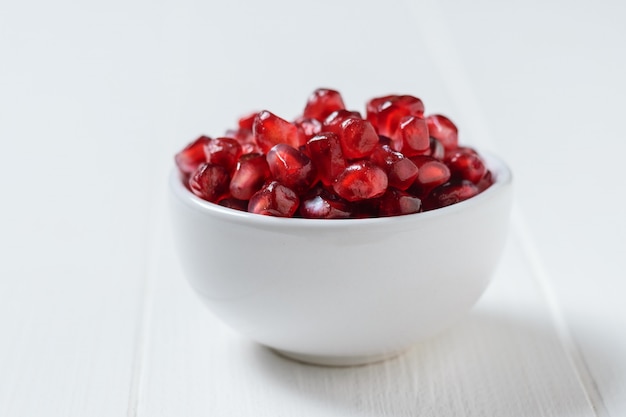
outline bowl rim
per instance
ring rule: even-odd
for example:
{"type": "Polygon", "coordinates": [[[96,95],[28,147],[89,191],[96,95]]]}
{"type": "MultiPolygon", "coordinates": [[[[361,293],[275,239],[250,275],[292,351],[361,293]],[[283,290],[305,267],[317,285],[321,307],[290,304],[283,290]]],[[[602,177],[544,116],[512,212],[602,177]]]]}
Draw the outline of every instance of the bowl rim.
{"type": "Polygon", "coordinates": [[[494,176],[495,180],[493,184],[482,192],[471,198],[448,206],[424,212],[395,216],[370,218],[326,219],[292,218],[277,217],[247,212],[229,208],[199,198],[185,187],[175,165],[171,170],[169,178],[170,191],[177,199],[193,209],[226,221],[259,226],[266,226],[276,228],[330,228],[335,229],[361,227],[368,225],[395,225],[407,222],[426,221],[435,217],[445,216],[462,211],[469,207],[478,205],[512,183],[513,175],[507,164],[499,157],[490,152],[477,150],[494,176]]]}

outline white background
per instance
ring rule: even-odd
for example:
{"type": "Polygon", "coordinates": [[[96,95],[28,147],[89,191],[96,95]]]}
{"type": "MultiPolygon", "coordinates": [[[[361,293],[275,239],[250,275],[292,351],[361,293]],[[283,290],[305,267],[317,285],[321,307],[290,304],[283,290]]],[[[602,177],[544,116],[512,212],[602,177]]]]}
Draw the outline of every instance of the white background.
{"type": "Polygon", "coordinates": [[[433,416],[437,415],[620,416],[626,414],[626,187],[625,183],[626,3],[617,1],[392,1],[246,2],[112,0],[107,2],[0,1],[0,416],[433,416]],[[247,111],[266,108],[289,119],[301,110],[309,93],[320,85],[340,89],[349,107],[361,110],[368,97],[396,92],[420,96],[429,112],[444,112],[459,124],[461,142],[497,152],[509,162],[515,174],[516,202],[509,244],[491,288],[463,323],[395,360],[367,367],[340,369],[315,368],[286,361],[244,339],[214,320],[187,288],[170,244],[165,182],[175,152],[199,134],[219,135],[247,111]]]}

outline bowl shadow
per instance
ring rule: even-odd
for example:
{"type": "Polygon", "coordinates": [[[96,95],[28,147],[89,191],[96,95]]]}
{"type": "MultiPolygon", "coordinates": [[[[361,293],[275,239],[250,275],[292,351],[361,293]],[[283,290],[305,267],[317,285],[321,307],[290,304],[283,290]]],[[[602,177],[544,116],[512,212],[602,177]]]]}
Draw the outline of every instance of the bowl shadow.
{"type": "Polygon", "coordinates": [[[271,379],[272,385],[306,401],[321,402],[330,405],[341,415],[376,415],[380,416],[453,415],[475,416],[542,415],[570,416],[591,414],[593,410],[560,340],[550,323],[532,322],[515,317],[478,311],[473,311],[460,323],[435,338],[419,344],[400,356],[374,364],[350,367],[328,367],[303,364],[283,357],[267,348],[251,343],[249,364],[253,366],[261,379],[271,379]]]}

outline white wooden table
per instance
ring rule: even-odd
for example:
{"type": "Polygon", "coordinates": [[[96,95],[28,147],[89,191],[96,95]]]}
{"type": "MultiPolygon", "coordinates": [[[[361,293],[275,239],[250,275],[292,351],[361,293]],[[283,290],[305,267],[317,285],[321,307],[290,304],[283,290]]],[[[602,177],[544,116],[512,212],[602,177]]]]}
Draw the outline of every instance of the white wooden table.
{"type": "Polygon", "coordinates": [[[0,2],[0,408],[0,416],[304,416],[626,416],[626,184],[625,178],[626,2],[605,0],[597,2],[483,1],[366,2],[325,0],[307,5],[270,0],[264,2],[94,1],[0,2]],[[166,182],[174,152],[200,133],[219,135],[246,111],[267,108],[288,118],[299,112],[307,95],[319,85],[339,88],[350,106],[361,110],[367,97],[396,91],[422,96],[429,111],[449,114],[461,128],[461,142],[496,151],[510,162],[516,177],[516,203],[510,238],[492,286],[469,315],[452,329],[393,360],[365,367],[327,368],[302,365],[278,357],[226,328],[206,311],[186,285],[170,242],[166,182]]]}

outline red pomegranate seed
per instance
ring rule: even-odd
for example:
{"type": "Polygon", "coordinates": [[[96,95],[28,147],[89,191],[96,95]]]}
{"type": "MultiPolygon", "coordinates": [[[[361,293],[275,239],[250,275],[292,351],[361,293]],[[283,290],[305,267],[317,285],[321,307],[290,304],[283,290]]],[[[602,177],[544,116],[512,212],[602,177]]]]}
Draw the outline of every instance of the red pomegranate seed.
{"type": "Polygon", "coordinates": [[[447,152],[446,151],[446,156],[449,154],[454,153],[454,151],[461,151],[472,154],[478,156],[479,156],[478,152],[473,148],[472,147],[464,146],[458,146],[455,150],[447,152]]]}
{"type": "Polygon", "coordinates": [[[475,184],[477,184],[483,177],[487,170],[482,160],[477,154],[467,150],[458,150],[449,154],[446,159],[446,163],[450,169],[453,179],[462,180],[467,180],[475,184]]]}
{"type": "Polygon", "coordinates": [[[388,179],[386,174],[380,167],[369,161],[359,161],[348,166],[338,177],[333,186],[334,191],[341,197],[349,201],[356,201],[380,197],[386,191],[388,184],[388,179]]]}
{"type": "Polygon", "coordinates": [[[246,129],[230,129],[225,132],[225,137],[234,138],[238,141],[242,148],[242,154],[257,152],[260,152],[260,149],[257,145],[253,135],[252,130],[246,129]]]}
{"type": "Polygon", "coordinates": [[[355,159],[367,157],[371,154],[378,144],[379,138],[373,126],[364,119],[348,118],[341,123],[341,132],[339,136],[340,141],[344,156],[348,159],[355,159]]]}
{"type": "Polygon", "coordinates": [[[302,198],[299,210],[300,215],[305,218],[319,218],[330,219],[349,218],[353,216],[353,209],[352,204],[340,198],[333,193],[321,188],[307,194],[307,196],[302,198]]]}
{"type": "Polygon", "coordinates": [[[482,192],[491,186],[494,182],[493,173],[492,175],[491,171],[487,170],[485,174],[481,180],[476,184],[479,191],[480,192],[482,192]]]}
{"type": "Polygon", "coordinates": [[[298,131],[296,126],[268,111],[264,110],[257,114],[253,123],[253,132],[256,142],[263,152],[268,152],[274,145],[283,143],[295,147],[299,147],[299,138],[298,131]]]}
{"type": "Polygon", "coordinates": [[[464,181],[447,183],[434,189],[429,197],[425,208],[431,209],[449,206],[468,199],[478,194],[479,190],[477,186],[469,181],[463,180],[464,181]]]}
{"type": "Polygon", "coordinates": [[[346,167],[346,162],[344,158],[338,136],[331,132],[323,132],[310,139],[307,144],[308,153],[314,164],[317,169],[319,178],[325,186],[329,186],[333,184],[338,175],[343,172],[346,167]]]}
{"type": "Polygon", "coordinates": [[[418,166],[418,175],[410,191],[417,196],[422,197],[426,196],[435,188],[449,181],[451,176],[449,168],[442,162],[430,156],[418,156],[410,158],[418,166]]]}
{"type": "Polygon", "coordinates": [[[457,148],[458,144],[458,132],[457,128],[452,121],[451,121],[446,117],[442,115],[429,115],[426,119],[430,136],[431,136],[440,141],[446,150],[452,150],[457,148]]]}
{"type": "Polygon", "coordinates": [[[405,156],[421,155],[429,153],[430,149],[430,139],[426,122],[421,116],[407,116],[401,119],[401,120],[394,139],[395,142],[400,144],[400,149],[405,156]]]}
{"type": "Polygon", "coordinates": [[[302,152],[286,144],[278,144],[271,148],[271,150],[267,153],[266,158],[273,179],[288,187],[298,193],[302,193],[312,187],[316,181],[317,173],[312,161],[302,152]]]}
{"type": "Polygon", "coordinates": [[[309,98],[304,110],[303,115],[306,118],[313,118],[322,121],[330,114],[335,111],[345,109],[345,106],[342,98],[339,92],[329,89],[316,89],[309,98]]]}
{"type": "Polygon", "coordinates": [[[309,98],[303,114],[291,123],[266,110],[239,117],[237,128],[230,131],[223,137],[213,140],[205,136],[199,138],[176,155],[175,159],[182,180],[196,195],[224,206],[280,216],[298,216],[310,218],[359,218],[397,215],[433,209],[467,199],[491,186],[495,179],[480,155],[473,148],[458,146],[458,129],[447,117],[437,114],[424,117],[424,104],[419,98],[408,95],[391,95],[374,98],[367,103],[365,120],[359,112],[347,110],[339,91],[318,88],[309,98]]]}
{"type": "Polygon", "coordinates": [[[380,199],[379,216],[393,216],[417,213],[421,210],[422,204],[420,199],[404,191],[391,188],[390,187],[380,199]]]}
{"type": "Polygon", "coordinates": [[[430,137],[430,150],[429,155],[435,158],[440,160],[444,159],[445,153],[445,149],[439,140],[436,139],[432,137],[430,137]]]}
{"type": "Polygon", "coordinates": [[[409,115],[416,116],[422,116],[425,110],[423,102],[418,98],[413,96],[407,95],[400,95],[394,102],[394,104],[406,110],[409,115]]]}
{"type": "Polygon", "coordinates": [[[238,141],[235,139],[225,137],[221,137],[210,141],[204,146],[205,155],[208,163],[220,165],[226,168],[228,172],[232,172],[238,160],[242,153],[242,148],[238,141]]]}
{"type": "Polygon", "coordinates": [[[367,103],[367,120],[371,122],[376,128],[379,134],[391,137],[393,137],[399,125],[402,118],[408,116],[422,116],[424,111],[424,106],[422,101],[418,98],[407,95],[391,95],[373,99],[367,103]]]}
{"type": "Polygon", "coordinates": [[[194,141],[190,143],[181,151],[175,155],[175,162],[180,172],[186,176],[193,174],[202,163],[206,162],[204,147],[211,139],[206,136],[201,136],[194,141]]]}
{"type": "Polygon", "coordinates": [[[298,130],[299,138],[299,146],[306,144],[308,140],[322,131],[322,122],[316,119],[312,118],[308,118],[300,117],[294,123],[298,130]]]}
{"type": "Polygon", "coordinates": [[[397,100],[401,96],[397,95],[385,95],[387,96],[376,97],[369,100],[366,104],[366,111],[368,115],[371,114],[378,113],[385,104],[386,103],[392,103],[397,100]]]}
{"type": "Polygon", "coordinates": [[[241,211],[247,211],[248,205],[248,201],[241,200],[234,198],[226,198],[221,200],[220,200],[218,204],[224,207],[225,207],[241,211]]]}
{"type": "Polygon", "coordinates": [[[386,173],[388,177],[388,186],[404,190],[408,189],[414,182],[418,175],[418,168],[411,160],[407,158],[401,153],[395,151],[388,146],[383,145],[376,148],[370,157],[371,161],[383,169],[386,173]]]}
{"type": "Polygon", "coordinates": [[[296,193],[292,190],[276,181],[271,181],[264,186],[250,198],[248,205],[248,211],[252,213],[281,217],[293,217],[299,205],[299,199],[296,193]]]}
{"type": "Polygon", "coordinates": [[[341,131],[341,125],[345,120],[353,118],[362,119],[362,118],[359,112],[346,110],[338,110],[333,112],[327,117],[323,120],[322,131],[330,131],[339,134],[341,131]]]}
{"type": "Polygon", "coordinates": [[[216,202],[227,195],[229,190],[229,180],[230,180],[228,172],[225,168],[219,165],[204,163],[203,162],[193,174],[189,181],[189,186],[192,192],[197,196],[205,200],[212,202],[216,202]]]}
{"type": "Polygon", "coordinates": [[[405,110],[394,104],[390,104],[380,111],[377,115],[377,128],[379,134],[393,138],[399,126],[401,119],[407,115],[405,110]]]}
{"type": "Polygon", "coordinates": [[[230,184],[230,192],[233,197],[240,200],[249,200],[251,196],[261,188],[270,175],[270,171],[266,159],[265,155],[256,153],[242,155],[233,174],[230,184]]]}
{"type": "Polygon", "coordinates": [[[240,129],[249,130],[250,132],[253,128],[253,124],[255,119],[258,112],[255,112],[251,113],[241,117],[238,121],[238,125],[240,129]]]}
{"type": "Polygon", "coordinates": [[[384,106],[389,105],[399,97],[398,95],[388,95],[386,96],[378,97],[372,99],[366,103],[366,118],[378,130],[378,114],[384,106]]]}

